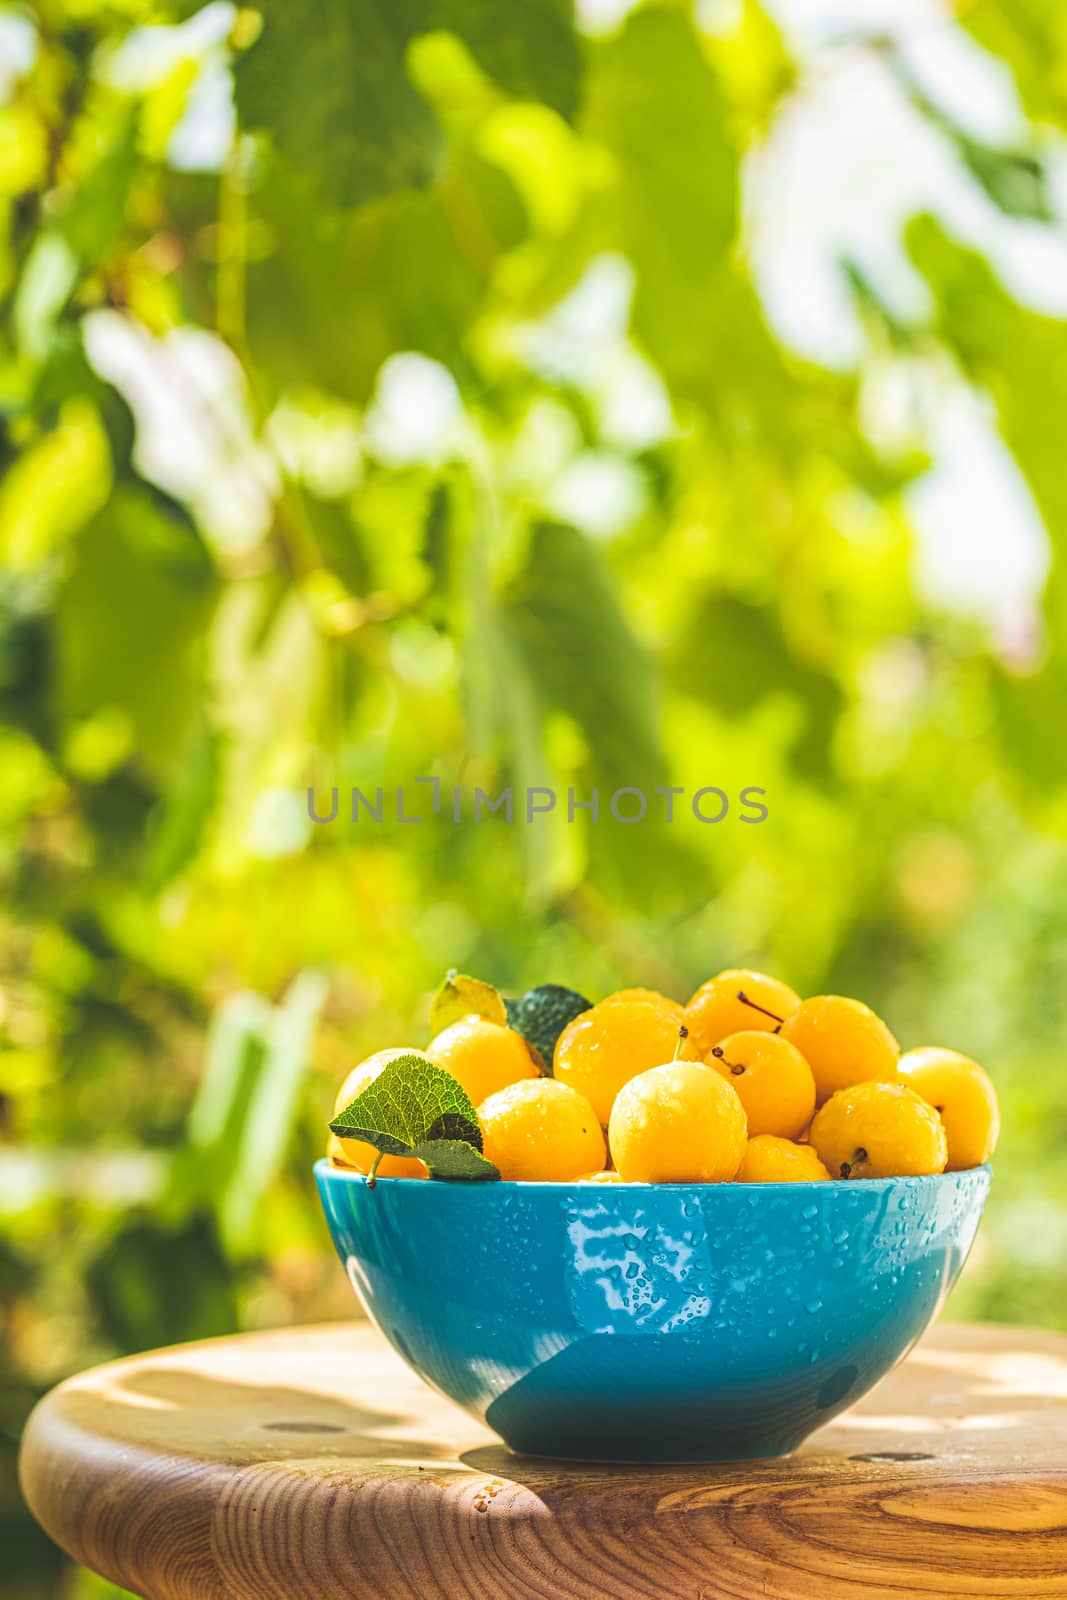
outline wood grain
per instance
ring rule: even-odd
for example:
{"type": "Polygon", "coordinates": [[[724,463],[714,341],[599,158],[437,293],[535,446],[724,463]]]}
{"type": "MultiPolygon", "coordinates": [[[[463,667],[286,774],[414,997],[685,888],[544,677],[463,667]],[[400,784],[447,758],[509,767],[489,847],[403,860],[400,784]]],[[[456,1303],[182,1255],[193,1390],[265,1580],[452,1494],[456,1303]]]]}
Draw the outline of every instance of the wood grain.
{"type": "Polygon", "coordinates": [[[485,1429],[425,1388],[366,1324],[254,1335],[170,1349],[101,1368],[64,1384],[41,1403],[28,1426],[21,1463],[26,1498],[49,1533],[76,1558],[148,1600],[687,1600],[1067,1600],[1067,1337],[1013,1328],[941,1327],[857,1407],[818,1433],[789,1460],[707,1467],[610,1469],[512,1457],[485,1429]]]}

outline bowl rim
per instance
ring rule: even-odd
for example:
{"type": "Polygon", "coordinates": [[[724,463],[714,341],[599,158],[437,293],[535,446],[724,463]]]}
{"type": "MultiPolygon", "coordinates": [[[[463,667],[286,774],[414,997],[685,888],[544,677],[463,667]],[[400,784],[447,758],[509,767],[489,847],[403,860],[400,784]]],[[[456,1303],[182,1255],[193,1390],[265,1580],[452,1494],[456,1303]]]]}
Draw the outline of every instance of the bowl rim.
{"type": "MultiPolygon", "coordinates": [[[[772,1191],[779,1194],[784,1190],[800,1191],[871,1193],[890,1190],[895,1187],[958,1179],[967,1175],[982,1173],[991,1179],[994,1170],[988,1162],[975,1167],[924,1175],[906,1175],[873,1179],[809,1179],[780,1182],[739,1183],[735,1180],[711,1183],[683,1182],[658,1183],[633,1181],[612,1185],[595,1184],[578,1180],[435,1180],[450,1190],[479,1190],[493,1192],[520,1190],[526,1193],[536,1190],[562,1194],[606,1189],[613,1193],[617,1187],[627,1192],[638,1189],[658,1192],[696,1194],[727,1191],[747,1194],[760,1191],[772,1191]]],[[[326,1174],[332,1179],[367,1184],[367,1175],[334,1163],[327,1155],[314,1161],[314,1175],[326,1174]]],[[[404,1187],[422,1190],[430,1179],[389,1176],[377,1176],[375,1186],[404,1187]]]]}

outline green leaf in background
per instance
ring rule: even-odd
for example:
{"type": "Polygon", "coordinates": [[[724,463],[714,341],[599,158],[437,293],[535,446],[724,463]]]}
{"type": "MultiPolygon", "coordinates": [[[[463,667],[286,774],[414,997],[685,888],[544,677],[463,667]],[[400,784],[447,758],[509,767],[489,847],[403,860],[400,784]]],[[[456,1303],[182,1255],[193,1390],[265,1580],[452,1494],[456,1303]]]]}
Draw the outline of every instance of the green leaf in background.
{"type": "Polygon", "coordinates": [[[1048,176],[1036,148],[1020,149],[997,147],[976,138],[962,127],[926,94],[908,65],[898,55],[892,58],[894,70],[904,89],[929,123],[940,130],[953,144],[964,164],[994,204],[1009,215],[1031,220],[1050,222],[1055,220],[1048,190],[1048,176]]]}
{"type": "Polygon", "coordinates": [[[283,1163],[292,1134],[300,1093],[311,1058],[313,1037],[326,995],[326,981],[320,973],[308,970],[298,975],[277,1007],[251,992],[232,994],[217,1012],[207,1039],[204,1068],[187,1123],[185,1143],[178,1150],[162,1209],[174,1223],[199,1210],[212,1211],[223,1242],[234,1257],[254,1256],[259,1246],[257,1222],[260,1207],[283,1163]]]}
{"type": "Polygon", "coordinates": [[[430,1017],[431,1036],[435,1036],[451,1024],[467,1016],[475,1015],[502,1026],[507,1026],[508,1018],[505,1003],[496,988],[486,982],[457,972],[450,972],[437,990],[431,1002],[430,1017]]]}
{"type": "Polygon", "coordinates": [[[278,149],[296,170],[312,176],[325,199],[338,206],[353,206],[395,190],[426,187],[432,179],[440,158],[440,137],[433,114],[408,81],[404,63],[405,32],[403,9],[385,0],[263,0],[263,33],[236,66],[237,105],[244,125],[252,129],[269,128],[278,149]]]}
{"type": "MultiPolygon", "coordinates": [[[[1067,548],[1067,475],[1063,470],[1063,418],[1067,402],[1067,322],[1021,305],[1008,295],[987,262],[980,254],[959,244],[933,217],[916,219],[907,232],[908,250],[933,291],[936,329],[956,348],[968,377],[987,388],[996,407],[999,425],[1027,480],[1057,549],[1067,548]]],[[[1050,613],[1067,624],[1067,573],[1061,560],[1054,565],[1048,596],[1050,613]]]]}
{"type": "Polygon", "coordinates": [[[580,101],[581,57],[565,0],[527,0],[504,7],[496,0],[330,0],[264,0],[262,33],[237,65],[237,106],[247,128],[268,128],[279,151],[297,171],[313,175],[320,193],[334,205],[352,207],[381,195],[428,186],[441,166],[443,143],[433,112],[411,85],[405,66],[405,48],[416,34],[445,29],[461,38],[479,64],[509,95],[544,102],[572,119],[580,101]]]}
{"type": "Polygon", "coordinates": [[[228,1247],[235,1252],[253,1252],[257,1244],[256,1216],[260,1205],[283,1166],[292,1131],[299,1095],[311,1059],[312,1042],[327,993],[326,978],[319,972],[309,970],[299,973],[270,1017],[264,1037],[265,1050],[249,1098],[238,1141],[228,1150],[230,1175],[218,1203],[220,1227],[228,1247]]]}
{"type": "Polygon", "coordinates": [[[688,387],[703,386],[711,341],[721,338],[722,310],[716,284],[731,250],[737,226],[738,181],[736,152],[727,136],[718,84],[690,20],[683,10],[663,7],[632,12],[617,37],[603,46],[591,116],[592,126],[613,151],[619,164],[621,222],[626,251],[637,273],[633,325],[656,362],[676,382],[688,387]]]}
{"type": "Polygon", "coordinates": [[[67,401],[60,410],[59,425],[34,442],[8,472],[0,489],[0,558],[7,573],[32,574],[63,549],[105,504],[112,485],[107,436],[95,406],[83,398],[67,401]]]}
{"type": "Polygon", "coordinates": [[[103,1331],[119,1350],[129,1351],[233,1332],[237,1326],[237,1306],[231,1269],[211,1216],[201,1211],[173,1226],[140,1212],[125,1220],[87,1265],[86,1280],[103,1331]]]}
{"type": "Polygon", "coordinates": [[[331,213],[289,173],[277,172],[259,203],[277,238],[277,248],[248,268],[248,336],[255,359],[280,382],[296,385],[312,383],[363,404],[370,396],[381,364],[394,350],[419,350],[464,374],[470,370],[465,336],[480,307],[501,247],[523,230],[522,210],[507,179],[476,161],[459,162],[430,192],[402,192],[352,213],[331,213]]]}
{"type": "Polygon", "coordinates": [[[556,1043],[564,1028],[577,1016],[590,1009],[593,1003],[573,989],[552,983],[535,986],[516,999],[506,1002],[510,1027],[521,1034],[541,1062],[547,1074],[551,1075],[556,1043]]]}
{"type": "Polygon", "coordinates": [[[1008,214],[1025,219],[1047,222],[1055,221],[1048,190],[1048,179],[1042,162],[1032,153],[1025,151],[1002,151],[958,133],[956,140],[961,155],[969,169],[995,204],[1008,214]]]}
{"type": "Polygon", "coordinates": [[[222,740],[212,728],[204,726],[195,733],[173,784],[160,807],[154,822],[145,869],[145,883],[149,892],[156,892],[175,877],[196,855],[218,799],[222,759],[222,740]]]}
{"type": "Polygon", "coordinates": [[[273,1013],[270,1003],[260,995],[243,992],[229,996],[215,1012],[205,1045],[204,1064],[188,1118],[187,1134],[198,1163],[203,1163],[207,1152],[217,1147],[232,1153],[241,1144],[241,1127],[250,1103],[255,1075],[261,1065],[273,1013]]]}
{"type": "Polygon", "coordinates": [[[543,708],[560,708],[579,723],[605,780],[640,787],[662,781],[663,760],[660,742],[658,685],[653,663],[630,627],[603,564],[592,544],[571,526],[542,523],[534,532],[525,568],[503,594],[499,620],[520,652],[527,676],[543,708]]]}
{"type": "Polygon", "coordinates": [[[74,253],[85,264],[93,266],[106,259],[116,247],[125,225],[130,196],[142,168],[143,154],[140,143],[139,118],[128,112],[112,131],[111,139],[90,171],[69,193],[66,205],[60,210],[58,225],[74,253]]]}
{"type": "Polygon", "coordinates": [[[955,13],[959,21],[997,62],[1010,70],[1014,85],[1027,111],[1036,123],[1056,123],[1061,129],[1067,127],[1067,89],[1063,71],[1065,52],[1062,10],[1058,0],[1015,0],[1009,5],[967,5],[955,13]]]}
{"type": "Polygon", "coordinates": [[[745,713],[773,694],[799,702],[803,720],[794,748],[794,758],[799,771],[824,778],[829,771],[831,739],[845,698],[835,679],[797,657],[783,636],[776,607],[769,604],[757,604],[729,594],[710,595],[693,615],[672,648],[677,681],[686,686],[692,695],[706,697],[729,714],[745,713]]]}
{"type": "MultiPolygon", "coordinates": [[[[426,0],[420,18],[422,26],[448,30],[461,38],[484,71],[513,97],[546,103],[566,118],[572,119],[579,105],[582,64],[568,0],[512,0],[503,6],[500,0],[426,0]]],[[[419,0],[414,0],[417,15],[419,0]]]]}
{"type": "Polygon", "coordinates": [[[176,508],[143,490],[120,489],[77,541],[76,555],[59,597],[58,659],[55,680],[55,708],[62,724],[69,727],[104,707],[117,710],[129,718],[139,761],[152,772],[175,771],[197,716],[204,666],[204,632],[218,593],[215,574],[195,528],[176,508]]]}
{"type": "Polygon", "coordinates": [[[381,1153],[415,1157],[423,1161],[432,1177],[472,1179],[500,1178],[496,1167],[481,1155],[482,1136],[474,1107],[465,1091],[450,1074],[414,1052],[394,1058],[356,1098],[329,1122],[331,1130],[340,1137],[353,1137],[370,1144],[381,1153]]]}
{"type": "Polygon", "coordinates": [[[1025,477],[1053,544],[1054,560],[1045,593],[1045,614],[1050,635],[1049,645],[1026,671],[996,675],[991,688],[998,708],[997,731],[1011,761],[1038,783],[1060,784],[1067,773],[1067,757],[1062,740],[1049,737],[1050,718],[1055,722],[1067,682],[1067,479],[1063,469],[1063,421],[1067,406],[1067,323],[1019,304],[1008,295],[982,256],[961,246],[930,216],[912,223],[907,236],[910,253],[934,292],[938,331],[956,347],[968,378],[986,388],[996,408],[999,427],[1025,477]]]}

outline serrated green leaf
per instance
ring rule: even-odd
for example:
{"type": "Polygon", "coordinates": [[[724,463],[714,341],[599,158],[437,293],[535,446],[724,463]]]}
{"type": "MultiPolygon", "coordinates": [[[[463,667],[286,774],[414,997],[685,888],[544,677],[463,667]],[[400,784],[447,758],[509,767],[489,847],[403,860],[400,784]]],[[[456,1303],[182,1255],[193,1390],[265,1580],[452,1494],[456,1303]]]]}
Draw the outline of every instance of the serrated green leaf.
{"type": "Polygon", "coordinates": [[[495,1167],[481,1157],[482,1137],[474,1106],[460,1084],[446,1071],[415,1052],[398,1056],[348,1105],[328,1124],[335,1135],[360,1139],[384,1154],[413,1156],[424,1161],[432,1176],[463,1178],[500,1177],[495,1167]]]}
{"type": "Polygon", "coordinates": [[[450,973],[438,989],[431,1004],[430,1018],[431,1032],[434,1036],[453,1023],[467,1016],[475,1015],[502,1026],[508,1026],[508,1012],[504,1001],[495,987],[481,980],[460,973],[450,973]]]}
{"type": "Polygon", "coordinates": [[[486,1159],[474,1145],[463,1139],[449,1138],[428,1140],[414,1148],[413,1154],[424,1162],[432,1178],[441,1179],[484,1180],[499,1179],[500,1174],[495,1165],[486,1159]]]}
{"type": "Polygon", "coordinates": [[[412,1052],[395,1057],[372,1082],[329,1123],[332,1131],[340,1136],[360,1138],[389,1153],[406,1154],[424,1140],[439,1137],[467,1138],[480,1149],[481,1137],[474,1108],[465,1091],[451,1075],[418,1053],[412,1052]]]}

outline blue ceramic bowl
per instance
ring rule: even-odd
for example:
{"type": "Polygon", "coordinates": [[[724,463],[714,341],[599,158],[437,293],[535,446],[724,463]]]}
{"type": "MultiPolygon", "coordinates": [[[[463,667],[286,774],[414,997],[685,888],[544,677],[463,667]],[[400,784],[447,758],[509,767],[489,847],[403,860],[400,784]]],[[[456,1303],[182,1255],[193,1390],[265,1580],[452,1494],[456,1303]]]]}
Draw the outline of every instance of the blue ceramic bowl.
{"type": "Polygon", "coordinates": [[[600,1461],[704,1461],[780,1456],[865,1393],[917,1340],[938,1312],[971,1247],[990,1182],[989,1168],[924,1178],[766,1185],[598,1185],[496,1182],[466,1184],[385,1178],[369,1189],[364,1178],[320,1161],[315,1173],[331,1234],[353,1287],[382,1332],[419,1376],[485,1422],[517,1452],[600,1461]]]}

